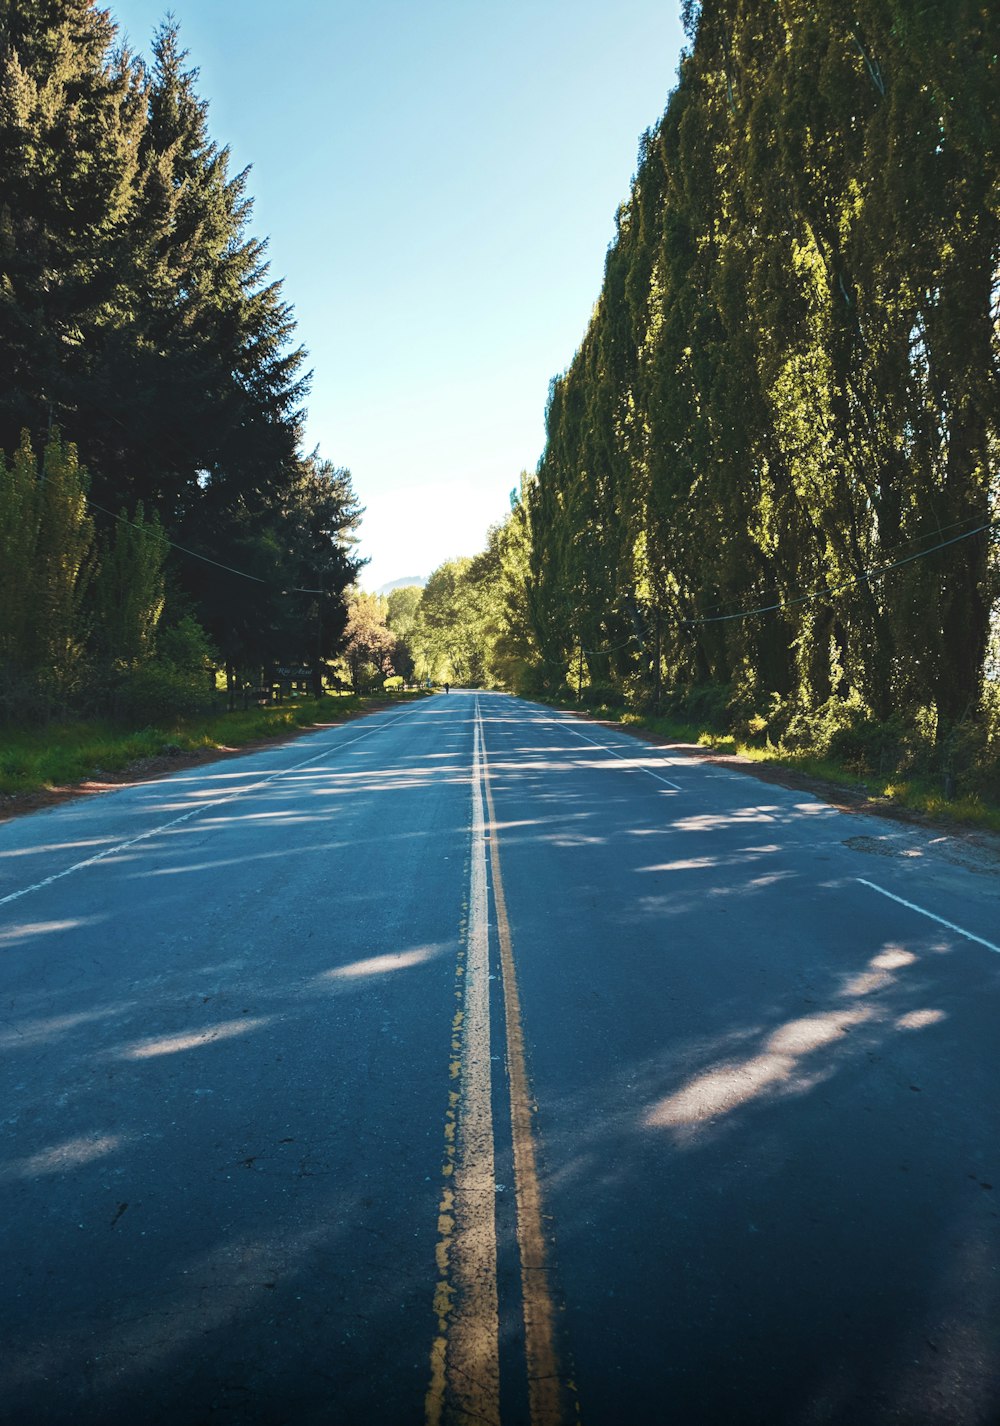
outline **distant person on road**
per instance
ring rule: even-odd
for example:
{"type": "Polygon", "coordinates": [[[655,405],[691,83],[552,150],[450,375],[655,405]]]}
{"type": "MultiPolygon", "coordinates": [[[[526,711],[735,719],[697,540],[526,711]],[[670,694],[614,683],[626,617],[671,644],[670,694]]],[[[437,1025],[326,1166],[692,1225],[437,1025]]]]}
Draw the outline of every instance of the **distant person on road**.
{"type": "Polygon", "coordinates": [[[450,684],[446,682],[444,686],[445,688],[445,692],[446,694],[450,693],[450,684]]]}

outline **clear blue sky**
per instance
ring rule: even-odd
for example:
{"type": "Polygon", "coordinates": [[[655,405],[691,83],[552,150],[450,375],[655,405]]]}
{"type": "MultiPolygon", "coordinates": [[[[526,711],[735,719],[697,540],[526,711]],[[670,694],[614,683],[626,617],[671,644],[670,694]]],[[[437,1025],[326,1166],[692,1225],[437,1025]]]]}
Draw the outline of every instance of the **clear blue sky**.
{"type": "MultiPolygon", "coordinates": [[[[217,142],[231,146],[235,168],[252,164],[253,231],[269,237],[273,275],[283,277],[313,373],[307,444],[351,471],[365,514],[362,551],[372,559],[361,580],[368,589],[404,575],[427,574],[444,559],[482,549],[488,524],[502,517],[521,468],[534,469],[542,450],[548,381],[571,361],[597,298],[617,207],[627,195],[641,132],[659,119],[675,81],[681,41],[678,0],[282,0],[171,0],[217,142]]],[[[148,54],[150,36],[168,8],[156,0],[106,0],[135,49],[148,54]]]]}

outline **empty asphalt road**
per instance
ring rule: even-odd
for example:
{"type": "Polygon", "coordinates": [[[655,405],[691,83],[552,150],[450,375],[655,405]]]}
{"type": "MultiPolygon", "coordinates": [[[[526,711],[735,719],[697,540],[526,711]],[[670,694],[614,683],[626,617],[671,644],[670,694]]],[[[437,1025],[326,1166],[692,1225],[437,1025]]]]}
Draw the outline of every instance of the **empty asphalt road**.
{"type": "Polygon", "coordinates": [[[8,1423],[316,1426],[320,1423],[741,1426],[998,1426],[1000,1409],[1000,877],[955,838],[836,812],[822,802],[504,695],[452,692],[273,748],[0,825],[0,1236],[0,1420],[8,1423]]]}

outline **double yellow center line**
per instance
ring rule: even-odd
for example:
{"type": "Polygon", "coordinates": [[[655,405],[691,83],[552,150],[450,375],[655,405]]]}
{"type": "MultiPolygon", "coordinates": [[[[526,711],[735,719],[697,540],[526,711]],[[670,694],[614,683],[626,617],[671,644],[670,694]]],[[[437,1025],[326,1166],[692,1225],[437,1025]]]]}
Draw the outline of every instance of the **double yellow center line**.
{"type": "Polygon", "coordinates": [[[500,1314],[497,1278],[496,1188],[490,1032],[488,864],[491,873],[500,955],[515,1185],[517,1243],[520,1261],[528,1399],[532,1426],[559,1426],[573,1418],[565,1407],[555,1342],[555,1315],[548,1273],[530,1089],[510,928],[504,894],[494,804],[478,697],[475,706],[472,790],[472,840],[468,915],[464,951],[457,966],[456,1007],[452,1029],[451,1083],[445,1129],[444,1183],[439,1208],[435,1308],[439,1328],[431,1352],[431,1379],[425,1407],[426,1426],[463,1426],[471,1422],[500,1426],[500,1314]]]}

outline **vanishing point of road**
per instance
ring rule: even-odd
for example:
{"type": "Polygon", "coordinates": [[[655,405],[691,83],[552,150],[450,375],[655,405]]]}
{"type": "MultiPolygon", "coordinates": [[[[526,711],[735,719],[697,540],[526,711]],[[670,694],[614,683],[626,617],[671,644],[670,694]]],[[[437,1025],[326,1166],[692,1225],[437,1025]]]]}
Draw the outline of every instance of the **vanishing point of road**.
{"type": "Polygon", "coordinates": [[[247,755],[0,825],[0,1061],[2,1065],[0,1420],[20,1426],[309,1426],[372,1423],[376,1426],[634,1426],[997,1426],[1000,1410],[1000,877],[960,838],[842,813],[809,796],[504,695],[454,691],[247,755]]]}

